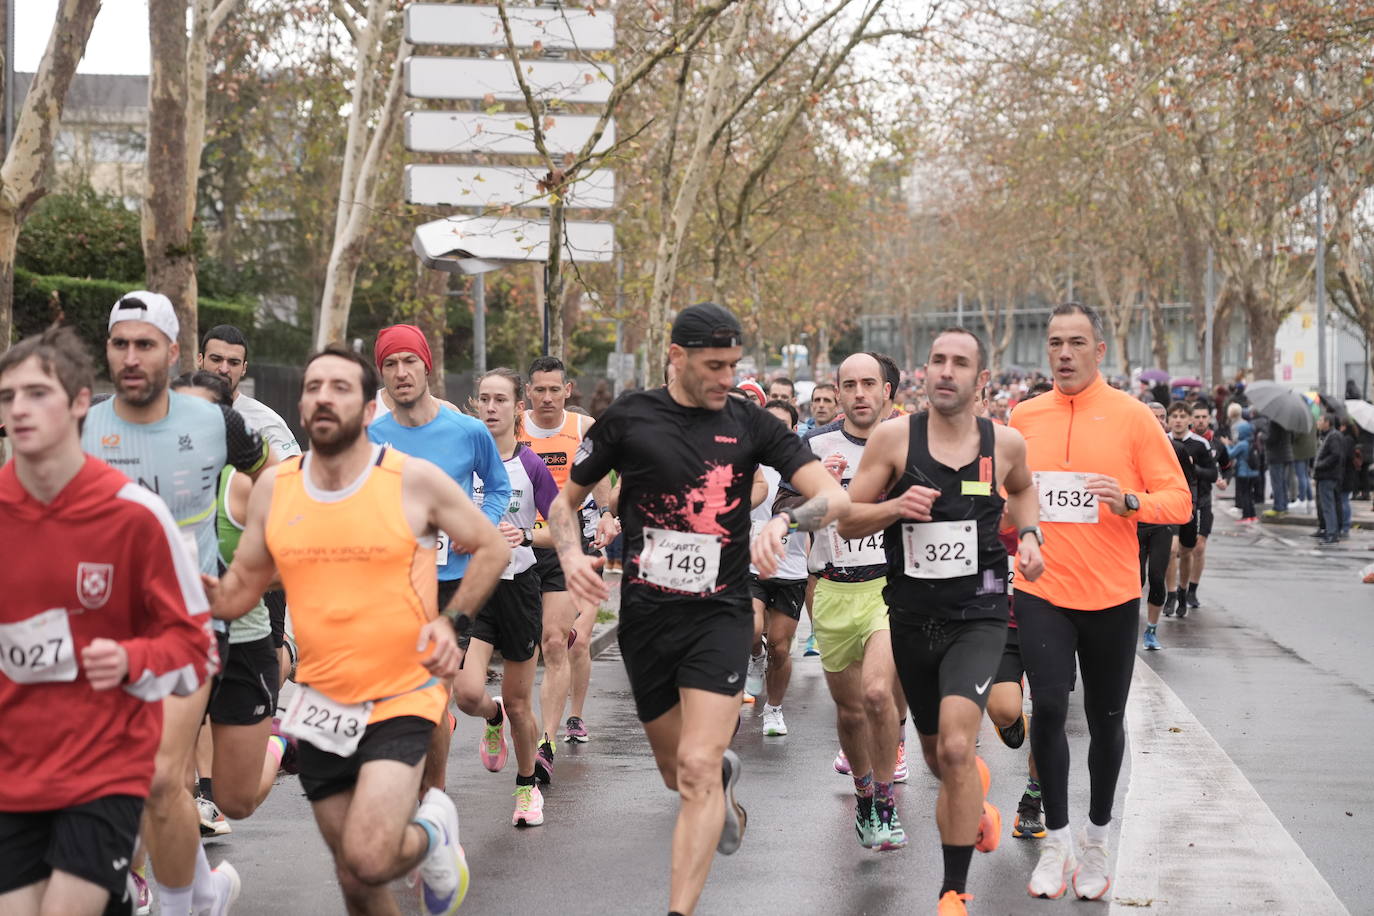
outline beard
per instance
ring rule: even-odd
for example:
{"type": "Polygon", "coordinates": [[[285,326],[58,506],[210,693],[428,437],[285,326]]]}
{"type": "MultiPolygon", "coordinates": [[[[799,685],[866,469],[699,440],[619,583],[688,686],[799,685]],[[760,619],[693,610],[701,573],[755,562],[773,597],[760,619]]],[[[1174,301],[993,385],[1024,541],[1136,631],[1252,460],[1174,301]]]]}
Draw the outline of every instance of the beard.
{"type": "Polygon", "coordinates": [[[161,395],[168,385],[170,369],[147,370],[143,373],[147,383],[145,390],[142,394],[131,394],[125,387],[119,376],[115,378],[116,389],[120,398],[132,406],[140,408],[149,406],[161,395]]]}
{"type": "Polygon", "coordinates": [[[336,425],[332,430],[325,432],[315,430],[314,422],[318,415],[312,416],[311,421],[307,428],[312,450],[324,456],[333,456],[339,454],[355,444],[363,435],[364,428],[361,412],[351,417],[337,417],[331,413],[330,416],[336,418],[336,425]]]}

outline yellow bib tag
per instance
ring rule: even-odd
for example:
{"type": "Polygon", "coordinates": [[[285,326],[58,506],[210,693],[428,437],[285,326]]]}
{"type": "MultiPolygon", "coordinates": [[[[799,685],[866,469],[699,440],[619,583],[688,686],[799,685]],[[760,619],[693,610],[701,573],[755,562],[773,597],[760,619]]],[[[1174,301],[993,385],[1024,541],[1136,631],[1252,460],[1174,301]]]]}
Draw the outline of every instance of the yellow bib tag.
{"type": "Polygon", "coordinates": [[[987,481],[977,481],[963,480],[961,483],[961,495],[968,496],[991,496],[991,482],[987,481]]]}

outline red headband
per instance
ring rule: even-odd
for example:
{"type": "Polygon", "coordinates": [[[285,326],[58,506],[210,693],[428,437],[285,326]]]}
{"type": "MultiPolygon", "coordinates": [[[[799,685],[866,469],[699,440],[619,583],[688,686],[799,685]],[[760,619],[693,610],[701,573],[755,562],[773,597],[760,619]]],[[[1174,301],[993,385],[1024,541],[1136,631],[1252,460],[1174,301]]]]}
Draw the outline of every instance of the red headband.
{"type": "Polygon", "coordinates": [[[432,354],[424,334],[416,325],[398,324],[383,329],[379,332],[375,346],[375,359],[379,372],[386,357],[399,352],[412,352],[419,356],[426,368],[427,373],[432,372],[432,354]]]}

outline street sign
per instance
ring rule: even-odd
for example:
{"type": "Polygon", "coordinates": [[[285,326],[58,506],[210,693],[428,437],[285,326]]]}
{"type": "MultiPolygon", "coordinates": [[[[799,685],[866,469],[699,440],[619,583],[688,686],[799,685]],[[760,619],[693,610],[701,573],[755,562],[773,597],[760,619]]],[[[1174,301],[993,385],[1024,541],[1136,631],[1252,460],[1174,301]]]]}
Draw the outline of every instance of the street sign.
{"type": "MultiPolygon", "coordinates": [[[[455,272],[472,273],[493,269],[489,262],[547,260],[549,225],[547,221],[514,217],[455,216],[422,224],[416,229],[412,245],[426,266],[455,272]],[[464,262],[473,260],[484,262],[475,269],[464,262]]],[[[607,263],[614,259],[614,226],[607,223],[568,221],[565,225],[563,256],[566,260],[579,263],[607,263]]]]}
{"type": "MultiPolygon", "coordinates": [[[[539,190],[538,184],[544,173],[543,168],[483,166],[406,165],[404,179],[406,201],[415,204],[489,208],[507,206],[549,207],[551,203],[547,193],[539,190]]],[[[614,173],[608,170],[596,170],[581,176],[567,188],[565,202],[570,207],[605,209],[614,206],[614,173]]]]}
{"type": "MultiPolygon", "coordinates": [[[[608,13],[598,15],[588,10],[560,8],[507,7],[512,36],[517,47],[531,47],[537,41],[546,49],[593,51],[604,51],[614,49],[614,17],[608,13]]],[[[496,6],[417,3],[406,8],[406,39],[413,44],[450,45],[485,48],[505,48],[507,42],[496,6]]]]}
{"type": "MultiPolygon", "coordinates": [[[[533,155],[536,151],[528,113],[506,113],[486,114],[474,112],[414,111],[405,114],[405,141],[407,149],[414,152],[514,154],[533,155]]],[[[557,114],[552,116],[544,132],[546,146],[552,155],[578,153],[590,137],[598,119],[594,116],[557,114]]],[[[593,152],[604,152],[615,145],[615,119],[610,119],[593,152]]]]}
{"type": "MultiPolygon", "coordinates": [[[[510,60],[425,57],[412,57],[405,59],[405,83],[407,95],[413,98],[484,100],[489,96],[500,101],[524,101],[510,60]]],[[[614,71],[612,65],[599,65],[585,62],[536,60],[520,62],[526,81],[536,99],[583,103],[605,103],[609,98],[614,80],[614,71]]]]}

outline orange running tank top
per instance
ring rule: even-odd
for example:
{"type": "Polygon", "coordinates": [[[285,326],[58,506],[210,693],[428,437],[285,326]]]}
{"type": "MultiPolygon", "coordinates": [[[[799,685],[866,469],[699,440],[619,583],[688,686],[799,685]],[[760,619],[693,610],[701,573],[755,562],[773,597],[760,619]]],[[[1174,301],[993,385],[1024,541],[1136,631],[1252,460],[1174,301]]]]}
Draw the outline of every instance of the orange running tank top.
{"type": "Polygon", "coordinates": [[[266,540],[286,590],[299,654],[297,680],[344,704],[376,700],[369,722],[411,714],[438,723],[445,704],[444,688],[433,680],[421,663],[433,649],[416,652],[420,627],[437,616],[437,578],[435,549],[418,541],[402,511],[402,469],[407,456],[389,448],[374,446],[374,461],[357,481],[340,491],[320,491],[309,482],[302,456],[289,459],[278,468],[266,529],[266,540]]]}
{"type": "Polygon", "coordinates": [[[565,420],[559,430],[551,435],[542,437],[531,435],[530,430],[533,425],[533,414],[527,410],[524,419],[523,434],[520,441],[540,455],[561,492],[567,483],[573,459],[582,440],[585,429],[592,422],[590,418],[565,409],[565,420]]]}

